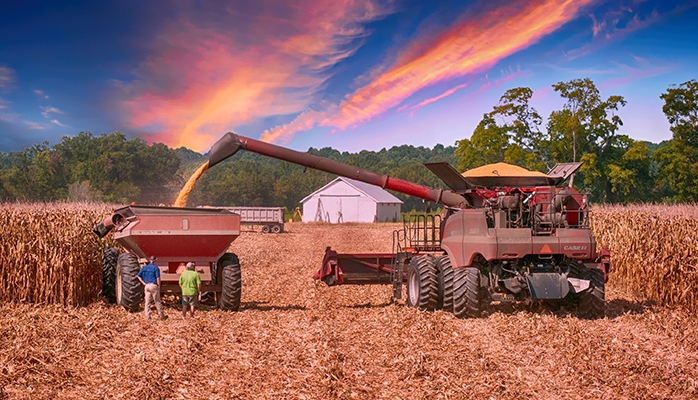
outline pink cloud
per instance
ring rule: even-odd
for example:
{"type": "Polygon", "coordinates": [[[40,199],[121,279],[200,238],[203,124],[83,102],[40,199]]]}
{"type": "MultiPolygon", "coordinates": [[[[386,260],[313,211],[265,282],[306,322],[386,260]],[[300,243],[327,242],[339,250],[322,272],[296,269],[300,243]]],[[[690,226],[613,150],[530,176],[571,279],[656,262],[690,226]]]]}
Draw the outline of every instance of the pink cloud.
{"type": "Polygon", "coordinates": [[[138,80],[122,86],[125,97],[121,104],[132,129],[144,131],[149,140],[163,142],[173,147],[184,146],[201,151],[209,147],[223,132],[262,117],[297,113],[307,108],[329,76],[328,69],[355,52],[367,33],[363,25],[391,11],[370,1],[334,0],[303,0],[281,3],[271,0],[256,1],[243,12],[238,7],[212,11],[206,15],[197,14],[192,10],[183,10],[180,17],[160,33],[152,45],[152,54],[135,70],[138,80]]]}
{"type": "Polygon", "coordinates": [[[331,127],[337,130],[348,129],[362,124],[396,107],[422,89],[435,84],[486,70],[503,58],[531,45],[576,16],[580,8],[593,0],[576,1],[566,0],[548,0],[539,2],[516,1],[482,15],[469,15],[428,43],[416,42],[412,45],[420,51],[408,47],[395,65],[378,75],[370,82],[349,95],[338,106],[337,111],[332,112],[319,122],[316,115],[302,114],[290,124],[299,129],[286,129],[283,135],[293,135],[309,126],[331,127]]]}

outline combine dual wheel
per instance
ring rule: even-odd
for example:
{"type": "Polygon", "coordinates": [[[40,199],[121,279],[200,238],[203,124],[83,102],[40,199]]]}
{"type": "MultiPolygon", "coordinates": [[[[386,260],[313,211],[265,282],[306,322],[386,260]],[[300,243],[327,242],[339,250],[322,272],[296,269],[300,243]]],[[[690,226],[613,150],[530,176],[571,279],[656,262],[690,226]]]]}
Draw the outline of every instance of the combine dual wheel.
{"type": "Polygon", "coordinates": [[[117,305],[124,307],[128,311],[133,312],[137,312],[144,297],[143,286],[138,279],[137,276],[140,270],[140,266],[138,262],[138,258],[135,254],[129,253],[121,253],[118,257],[116,272],[116,285],[115,296],[117,305]]]}
{"type": "Polygon", "coordinates": [[[436,258],[438,291],[436,308],[446,310],[452,313],[453,307],[453,291],[454,271],[450,259],[447,254],[436,258]]]}
{"type": "Polygon", "coordinates": [[[574,273],[576,269],[582,278],[590,280],[590,285],[588,289],[578,294],[577,301],[578,317],[584,319],[593,319],[604,318],[606,305],[605,296],[605,285],[603,271],[595,268],[586,268],[574,263],[570,273],[574,273]]]}
{"type": "Polygon", "coordinates": [[[223,310],[235,311],[239,310],[241,297],[241,273],[239,259],[234,253],[225,253],[217,263],[216,270],[217,282],[219,277],[222,284],[222,291],[218,299],[218,307],[223,310]]]}
{"type": "Polygon", "coordinates": [[[482,305],[480,293],[480,271],[476,268],[470,267],[459,268],[454,270],[453,297],[453,306],[454,314],[459,318],[472,318],[480,316],[482,309],[482,305]]]}
{"type": "Polygon", "coordinates": [[[438,291],[437,270],[436,263],[433,257],[429,255],[412,257],[408,267],[407,280],[407,305],[421,310],[432,311],[436,309],[437,303],[438,291]]]}

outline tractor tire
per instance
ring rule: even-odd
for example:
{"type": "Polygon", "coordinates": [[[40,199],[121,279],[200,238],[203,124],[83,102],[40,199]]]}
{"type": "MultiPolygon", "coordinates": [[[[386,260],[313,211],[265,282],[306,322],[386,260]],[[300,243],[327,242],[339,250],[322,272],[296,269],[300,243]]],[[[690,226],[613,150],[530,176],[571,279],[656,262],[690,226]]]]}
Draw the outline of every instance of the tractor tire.
{"type": "Polygon", "coordinates": [[[116,290],[115,286],[117,262],[119,254],[118,248],[114,246],[104,247],[103,255],[102,276],[102,295],[111,303],[115,303],[116,299],[116,290]]]}
{"type": "Polygon", "coordinates": [[[445,310],[449,312],[453,312],[453,291],[454,271],[450,259],[447,254],[436,259],[438,291],[436,308],[445,310]]]}
{"type": "Polygon", "coordinates": [[[238,257],[232,253],[225,253],[219,260],[217,264],[217,269],[220,269],[221,273],[222,291],[218,300],[218,306],[221,310],[234,311],[239,310],[241,299],[241,288],[242,286],[240,265],[238,257]]]}
{"type": "Polygon", "coordinates": [[[263,225],[261,231],[263,233],[270,233],[271,229],[272,228],[268,225],[263,225]]]}
{"type": "Polygon", "coordinates": [[[116,275],[116,303],[130,312],[135,312],[139,311],[140,305],[144,297],[144,291],[143,286],[138,279],[137,276],[140,270],[140,266],[136,255],[131,253],[123,253],[118,256],[116,275]]]}
{"type": "Polygon", "coordinates": [[[459,268],[454,270],[453,293],[453,311],[457,318],[475,318],[481,316],[482,308],[480,290],[480,281],[481,275],[479,269],[472,267],[459,268]]]}
{"type": "Polygon", "coordinates": [[[271,228],[271,232],[275,234],[278,234],[282,232],[282,228],[281,225],[273,225],[271,228]]]}
{"type": "Polygon", "coordinates": [[[603,271],[595,268],[586,268],[586,279],[590,279],[590,285],[588,289],[578,294],[578,317],[584,319],[600,319],[605,317],[606,312],[605,285],[603,271]]]}
{"type": "Polygon", "coordinates": [[[438,291],[437,272],[435,260],[432,256],[427,255],[425,256],[418,256],[412,258],[408,267],[407,280],[407,306],[417,308],[424,311],[432,311],[436,309],[438,291]]]}

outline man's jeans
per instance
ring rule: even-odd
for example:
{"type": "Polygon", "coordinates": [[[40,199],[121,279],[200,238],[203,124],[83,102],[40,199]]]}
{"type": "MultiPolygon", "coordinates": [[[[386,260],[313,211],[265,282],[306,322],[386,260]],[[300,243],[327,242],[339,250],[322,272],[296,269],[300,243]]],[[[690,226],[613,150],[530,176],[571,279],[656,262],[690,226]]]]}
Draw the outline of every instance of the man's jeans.
{"type": "Polygon", "coordinates": [[[160,291],[158,285],[154,283],[149,283],[145,285],[145,315],[147,319],[150,319],[150,312],[151,302],[154,301],[159,315],[162,318],[164,315],[163,308],[160,296],[160,291]]]}

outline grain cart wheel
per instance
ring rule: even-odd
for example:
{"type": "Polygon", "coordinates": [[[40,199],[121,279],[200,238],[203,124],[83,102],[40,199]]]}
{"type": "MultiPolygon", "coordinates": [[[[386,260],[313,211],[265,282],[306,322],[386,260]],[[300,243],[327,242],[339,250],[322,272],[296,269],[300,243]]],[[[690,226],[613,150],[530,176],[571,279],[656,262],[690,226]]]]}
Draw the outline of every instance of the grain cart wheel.
{"type": "Polygon", "coordinates": [[[238,257],[232,253],[226,253],[219,259],[217,269],[221,269],[222,291],[219,297],[218,307],[223,310],[236,311],[240,308],[241,290],[241,271],[238,257]]]}
{"type": "Polygon", "coordinates": [[[437,275],[438,288],[437,305],[437,309],[442,309],[453,313],[453,287],[454,271],[452,267],[450,259],[447,254],[436,259],[437,275]]]}
{"type": "Polygon", "coordinates": [[[586,268],[586,279],[590,279],[590,285],[588,289],[578,294],[578,318],[589,319],[605,318],[606,303],[605,298],[605,284],[603,271],[595,268],[586,268]]]}
{"type": "Polygon", "coordinates": [[[271,227],[271,232],[275,234],[281,233],[282,230],[280,225],[275,225],[271,227]]]}
{"type": "Polygon", "coordinates": [[[412,258],[408,267],[407,280],[407,306],[423,310],[430,311],[435,310],[437,301],[438,289],[436,264],[433,256],[418,256],[412,258]]]}
{"type": "Polygon", "coordinates": [[[459,318],[470,318],[479,317],[481,313],[480,290],[480,272],[477,268],[471,267],[459,268],[454,270],[453,293],[453,306],[454,314],[459,318]]]}
{"type": "Polygon", "coordinates": [[[271,229],[269,225],[263,225],[262,228],[261,232],[264,233],[270,233],[271,229]]]}
{"type": "Polygon", "coordinates": [[[136,255],[131,253],[123,253],[118,256],[116,275],[116,303],[131,312],[137,312],[143,299],[144,294],[142,285],[136,276],[140,270],[140,266],[136,255]]]}
{"type": "Polygon", "coordinates": [[[115,288],[116,271],[119,252],[117,247],[114,246],[104,247],[103,255],[102,276],[102,294],[109,302],[113,303],[116,301],[115,288]]]}

